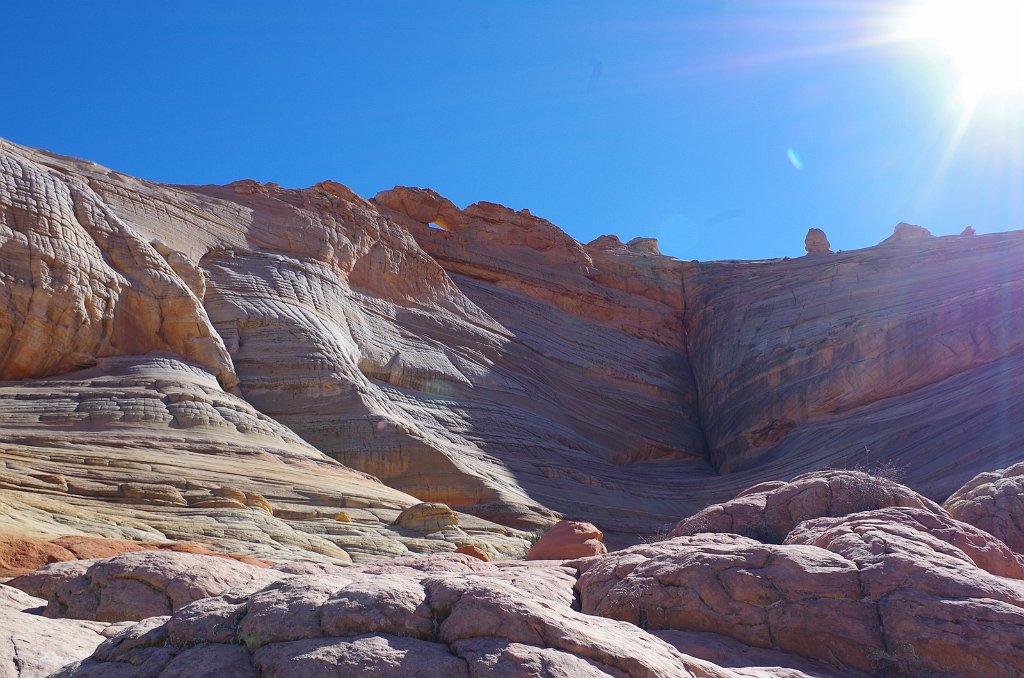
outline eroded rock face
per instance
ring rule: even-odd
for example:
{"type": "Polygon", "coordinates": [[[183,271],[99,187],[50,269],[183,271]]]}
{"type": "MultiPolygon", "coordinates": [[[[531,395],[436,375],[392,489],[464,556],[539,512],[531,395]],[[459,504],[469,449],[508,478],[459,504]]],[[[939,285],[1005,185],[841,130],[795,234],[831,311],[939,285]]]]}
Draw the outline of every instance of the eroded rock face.
{"type": "Polygon", "coordinates": [[[219,335],[214,330],[200,300],[158,252],[104,203],[83,177],[60,173],[12,152],[5,143],[0,149],[0,272],[3,282],[0,303],[6,312],[0,315],[0,372],[7,380],[40,377],[94,364],[99,357],[167,349],[216,372],[225,389],[237,384],[230,357],[219,335]]]}
{"type": "Polygon", "coordinates": [[[1016,464],[1007,468],[980,474],[950,496],[944,504],[944,508],[955,518],[980,528],[999,538],[1018,553],[1024,553],[1024,464],[1016,464]]]}
{"type": "MultiPolygon", "coordinates": [[[[428,535],[397,531],[392,524],[401,511],[420,502],[415,498],[382,485],[378,480],[338,464],[238,396],[225,392],[211,372],[166,353],[101,359],[94,368],[43,379],[0,384],[0,433],[4,438],[0,460],[0,532],[24,545],[71,536],[133,541],[198,543],[216,551],[267,559],[320,559],[338,564],[406,554],[452,550],[465,543],[477,543],[497,556],[521,555],[528,547],[527,535],[466,516],[472,538],[463,531],[428,535]],[[335,519],[343,509],[349,519],[346,523],[335,519]]],[[[45,547],[61,560],[69,557],[53,547],[45,547]]]]}
{"type": "Polygon", "coordinates": [[[558,522],[537,541],[526,555],[526,560],[563,560],[598,555],[606,553],[607,549],[603,543],[604,535],[598,528],[589,523],[563,520],[558,522]]]}
{"type": "Polygon", "coordinates": [[[904,486],[887,479],[856,471],[828,470],[801,475],[788,482],[769,482],[751,487],[729,502],[713,505],[682,521],[671,531],[671,536],[687,536],[702,533],[733,533],[772,543],[781,543],[793,528],[805,520],[822,517],[837,517],[868,510],[899,506],[918,508],[937,514],[943,513],[937,504],[904,486]]]}

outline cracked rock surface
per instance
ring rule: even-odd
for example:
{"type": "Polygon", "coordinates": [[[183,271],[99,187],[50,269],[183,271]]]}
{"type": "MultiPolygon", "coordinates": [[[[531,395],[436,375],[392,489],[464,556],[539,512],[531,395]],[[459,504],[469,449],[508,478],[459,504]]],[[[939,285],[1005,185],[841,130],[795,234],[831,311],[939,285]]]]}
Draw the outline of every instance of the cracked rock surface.
{"type": "MultiPolygon", "coordinates": [[[[729,676],[735,674],[684,654],[635,626],[616,621],[586,616],[572,609],[572,576],[562,572],[562,595],[555,599],[537,593],[537,588],[503,576],[498,565],[441,559],[431,565],[427,558],[409,568],[396,561],[394,571],[361,572],[356,568],[290,576],[254,592],[231,591],[187,605],[168,617],[156,617],[140,622],[102,644],[90,658],[65,668],[58,676],[139,675],[186,675],[187,667],[218,666],[239,676],[333,675],[366,672],[383,676],[455,676],[500,675],[729,676]],[[472,570],[458,573],[459,563],[472,570]]],[[[542,568],[520,564],[505,569],[519,569],[524,580],[542,568]]]]}
{"type": "Polygon", "coordinates": [[[833,517],[810,517],[791,530],[782,544],[763,543],[737,534],[699,533],[567,563],[580,571],[579,587],[583,612],[627,621],[646,629],[719,634],[752,647],[783,652],[874,675],[1018,675],[1024,667],[1024,558],[992,535],[953,518],[940,509],[898,506],[833,517]]]}
{"type": "Polygon", "coordinates": [[[953,517],[978,527],[997,537],[1018,552],[1024,552],[1024,464],[1016,464],[1007,468],[981,473],[955,492],[945,501],[944,506],[953,517]]]}

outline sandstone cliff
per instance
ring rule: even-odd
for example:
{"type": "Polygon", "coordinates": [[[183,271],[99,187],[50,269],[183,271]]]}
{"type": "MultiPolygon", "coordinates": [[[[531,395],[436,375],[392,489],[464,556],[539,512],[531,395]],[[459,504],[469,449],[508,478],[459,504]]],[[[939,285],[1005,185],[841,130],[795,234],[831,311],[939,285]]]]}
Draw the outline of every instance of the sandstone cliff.
{"type": "MultiPolygon", "coordinates": [[[[6,405],[1,411],[12,505],[37,502],[40,487],[95,513],[74,529],[121,538],[126,530],[97,527],[115,519],[111,503],[199,511],[238,511],[249,491],[279,508],[255,521],[254,535],[298,529],[298,542],[327,540],[348,554],[454,547],[478,538],[503,553],[527,545],[516,529],[535,530],[564,517],[589,519],[605,530],[613,547],[674,524],[679,518],[761,480],[789,478],[821,467],[902,467],[909,486],[940,501],[979,471],[1008,466],[1022,457],[1011,442],[1022,432],[1012,385],[1021,369],[1021,233],[938,238],[905,225],[879,247],[836,254],[816,245],[813,256],[760,262],[685,262],[659,254],[654,241],[606,236],[582,246],[544,218],[485,202],[460,209],[433,191],[398,187],[367,200],[330,181],[300,191],[245,180],[225,186],[159,186],[88,163],[2,142],[0,194],[0,369],[6,405]],[[462,513],[463,534],[395,537],[391,516],[419,501],[444,503],[462,513]],[[95,473],[117,457],[149,471],[95,473]],[[367,529],[321,524],[343,510],[367,529]],[[195,453],[222,482],[202,476],[195,453]],[[336,532],[357,530],[362,546],[336,532]]],[[[149,515],[139,535],[219,541],[191,512],[183,528],[159,527],[149,515]]],[[[308,546],[251,547],[265,537],[247,536],[220,545],[256,556],[308,546]]]]}
{"type": "Polygon", "coordinates": [[[366,200],[333,181],[298,190],[244,180],[225,186],[166,186],[143,181],[89,163],[0,142],[0,576],[21,575],[0,585],[0,676],[199,675],[267,676],[346,673],[394,676],[695,676],[1020,675],[1024,668],[1024,562],[1020,521],[1023,423],[1015,385],[1024,382],[1024,233],[935,238],[922,228],[901,223],[885,243],[859,251],[832,253],[824,232],[811,230],[805,258],[754,262],[685,262],[661,255],[653,239],[605,236],[581,245],[545,219],[486,202],[461,209],[432,190],[398,187],[366,200]],[[900,470],[907,485],[840,468],[900,470]]]}

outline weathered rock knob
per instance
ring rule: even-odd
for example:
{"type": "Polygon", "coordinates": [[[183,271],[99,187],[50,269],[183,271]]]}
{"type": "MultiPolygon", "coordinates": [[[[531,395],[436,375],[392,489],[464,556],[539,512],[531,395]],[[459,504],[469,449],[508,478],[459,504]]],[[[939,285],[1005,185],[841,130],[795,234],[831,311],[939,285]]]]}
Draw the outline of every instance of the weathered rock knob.
{"type": "Polygon", "coordinates": [[[812,255],[831,254],[830,243],[824,231],[818,228],[810,228],[805,239],[805,247],[807,255],[812,255]]]}

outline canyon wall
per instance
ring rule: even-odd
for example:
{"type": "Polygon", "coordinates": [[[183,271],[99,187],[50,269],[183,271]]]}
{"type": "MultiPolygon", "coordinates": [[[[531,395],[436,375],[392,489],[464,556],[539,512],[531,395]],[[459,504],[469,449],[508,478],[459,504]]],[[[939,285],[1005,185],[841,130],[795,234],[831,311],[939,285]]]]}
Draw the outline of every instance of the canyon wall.
{"type": "Polygon", "coordinates": [[[878,247],[833,254],[815,238],[808,257],[754,262],[686,262],[659,254],[655,241],[604,236],[585,246],[540,217],[487,202],[460,209],[433,191],[399,187],[366,200],[334,181],[299,190],[245,180],[224,186],[160,186],[77,160],[0,142],[0,403],[6,479],[1,500],[60,534],[187,539],[258,557],[291,557],[306,553],[339,561],[475,545],[501,555],[525,549],[527,534],[565,515],[598,523],[613,546],[635,541],[747,486],[824,467],[898,468],[909,486],[939,501],[977,473],[1020,462],[1018,401],[1024,237],[1019,233],[937,238],[905,225],[878,247]],[[453,529],[417,532],[397,524],[399,514],[421,501],[450,505],[453,529]]]}

